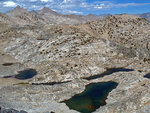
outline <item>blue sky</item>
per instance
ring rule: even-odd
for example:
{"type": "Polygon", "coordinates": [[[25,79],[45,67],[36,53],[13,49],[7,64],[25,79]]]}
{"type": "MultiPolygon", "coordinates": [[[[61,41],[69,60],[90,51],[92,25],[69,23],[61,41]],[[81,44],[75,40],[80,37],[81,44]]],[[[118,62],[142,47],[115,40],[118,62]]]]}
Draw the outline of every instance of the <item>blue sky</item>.
{"type": "Polygon", "coordinates": [[[85,14],[83,15],[92,14],[98,14],[96,15],[103,14],[119,14],[121,13],[136,14],[150,12],[150,0],[0,0],[0,12],[6,12],[12,9],[18,5],[30,11],[33,10],[39,10],[44,7],[48,7],[53,10],[60,13],[67,14],[85,14]]]}

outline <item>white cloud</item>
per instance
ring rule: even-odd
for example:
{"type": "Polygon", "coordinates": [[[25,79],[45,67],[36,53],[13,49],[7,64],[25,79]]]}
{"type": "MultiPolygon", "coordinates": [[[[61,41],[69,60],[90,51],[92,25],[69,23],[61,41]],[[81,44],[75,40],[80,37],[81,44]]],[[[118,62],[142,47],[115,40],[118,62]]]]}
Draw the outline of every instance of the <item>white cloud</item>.
{"type": "Polygon", "coordinates": [[[36,0],[29,0],[32,2],[38,1],[36,0]]]}
{"type": "Polygon", "coordinates": [[[41,7],[40,6],[32,5],[31,8],[34,9],[40,9],[41,7]]]}
{"type": "Polygon", "coordinates": [[[72,1],[72,3],[77,1],[79,0],[63,0],[63,3],[71,3],[72,1]]]}
{"type": "Polygon", "coordinates": [[[48,0],[41,0],[41,2],[48,2],[48,0]]]}
{"type": "Polygon", "coordinates": [[[52,2],[54,0],[39,0],[42,2],[52,2]]]}
{"type": "Polygon", "coordinates": [[[105,7],[102,8],[106,9],[117,8],[126,7],[133,6],[137,6],[150,5],[150,3],[131,3],[117,4],[109,3],[103,6],[105,7]]]}
{"type": "Polygon", "coordinates": [[[64,0],[64,3],[67,3],[68,0],[64,0]]]}
{"type": "Polygon", "coordinates": [[[3,6],[6,7],[14,7],[18,5],[14,2],[12,1],[5,1],[4,3],[3,1],[3,6]]]}
{"type": "Polygon", "coordinates": [[[105,6],[105,4],[101,4],[99,5],[95,5],[94,8],[97,9],[103,9],[105,6]]]}
{"type": "Polygon", "coordinates": [[[96,9],[102,9],[104,7],[98,6],[93,7],[96,9]]]}
{"type": "Polygon", "coordinates": [[[84,13],[82,12],[70,10],[63,10],[63,13],[68,14],[80,14],[80,15],[84,13]]]}
{"type": "Polygon", "coordinates": [[[76,11],[70,11],[72,10],[68,11],[68,13],[73,14],[84,14],[82,12],[76,11]]]}
{"type": "Polygon", "coordinates": [[[124,4],[121,4],[113,5],[117,7],[122,7],[135,6],[147,5],[150,4],[150,3],[128,3],[124,4]]]}

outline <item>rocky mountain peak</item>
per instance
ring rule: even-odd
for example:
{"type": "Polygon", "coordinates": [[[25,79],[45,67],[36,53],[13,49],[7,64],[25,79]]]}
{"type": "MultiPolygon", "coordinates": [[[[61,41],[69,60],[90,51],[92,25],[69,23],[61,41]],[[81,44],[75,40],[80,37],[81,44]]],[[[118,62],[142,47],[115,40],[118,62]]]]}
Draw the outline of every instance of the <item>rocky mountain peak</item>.
{"type": "Polygon", "coordinates": [[[18,5],[13,9],[20,9],[22,8],[18,5]]]}
{"type": "Polygon", "coordinates": [[[23,8],[18,5],[19,6],[15,7],[12,11],[10,11],[7,13],[6,14],[10,16],[16,16],[26,14],[30,13],[25,9],[23,8]]]}
{"type": "Polygon", "coordinates": [[[38,13],[43,15],[47,13],[56,14],[58,14],[56,12],[46,7],[45,7],[41,9],[38,13]]]}

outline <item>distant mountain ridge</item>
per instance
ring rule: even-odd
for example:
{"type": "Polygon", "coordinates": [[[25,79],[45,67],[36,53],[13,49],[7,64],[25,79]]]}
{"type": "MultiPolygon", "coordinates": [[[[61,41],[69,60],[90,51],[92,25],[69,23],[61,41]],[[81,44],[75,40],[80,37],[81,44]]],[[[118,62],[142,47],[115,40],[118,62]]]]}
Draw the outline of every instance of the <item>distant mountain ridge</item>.
{"type": "Polygon", "coordinates": [[[6,19],[1,19],[4,17],[6,18],[7,16],[7,20],[10,20],[9,23],[16,24],[26,25],[27,24],[78,24],[85,23],[85,22],[99,19],[105,17],[105,15],[98,16],[96,15],[85,15],[87,16],[79,15],[70,14],[72,15],[66,15],[60,14],[46,7],[45,7],[42,9],[38,11],[32,11],[30,12],[23,8],[19,6],[18,6],[16,7],[12,10],[4,14],[0,14],[0,21],[6,23],[7,23],[6,19]]]}
{"type": "Polygon", "coordinates": [[[150,12],[147,13],[139,14],[139,16],[146,19],[150,22],[150,12]]]}
{"type": "MultiPolygon", "coordinates": [[[[69,15],[60,14],[46,7],[45,7],[38,11],[30,11],[30,12],[23,8],[19,6],[17,6],[12,10],[4,14],[2,13],[0,13],[0,22],[12,24],[26,25],[29,24],[69,24],[67,25],[78,24],[85,23],[89,21],[93,21],[95,20],[102,19],[111,15],[112,14],[95,15],[91,14],[87,15],[81,15],[67,14],[69,15]]],[[[150,12],[148,13],[141,14],[137,15],[139,16],[146,19],[150,22],[150,12]]]]}

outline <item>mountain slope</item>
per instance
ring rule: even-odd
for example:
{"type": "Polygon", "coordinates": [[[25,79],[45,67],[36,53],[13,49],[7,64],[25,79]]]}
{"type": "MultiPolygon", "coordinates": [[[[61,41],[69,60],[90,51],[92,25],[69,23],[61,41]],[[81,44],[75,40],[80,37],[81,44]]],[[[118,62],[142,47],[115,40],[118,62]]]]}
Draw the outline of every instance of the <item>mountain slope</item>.
{"type": "Polygon", "coordinates": [[[8,16],[8,15],[1,13],[0,14],[0,22],[9,23],[9,24],[13,22],[12,21],[11,17],[8,16]]]}
{"type": "Polygon", "coordinates": [[[150,23],[150,12],[146,13],[144,13],[139,15],[139,16],[144,18],[147,19],[150,23]]]}
{"type": "Polygon", "coordinates": [[[140,58],[138,59],[150,58],[150,38],[149,40],[150,33],[149,35],[150,29],[149,25],[150,26],[149,22],[145,19],[138,16],[130,15],[113,15],[115,16],[110,16],[103,20],[100,20],[87,23],[87,25],[92,33],[96,36],[105,37],[103,38],[107,37],[108,40],[112,41],[112,46],[117,46],[118,50],[121,52],[123,48],[121,47],[123,46],[127,53],[123,53],[128,57],[134,57],[136,52],[139,53],[138,57],[140,58]],[[131,50],[130,51],[128,54],[127,50],[131,50]]]}

